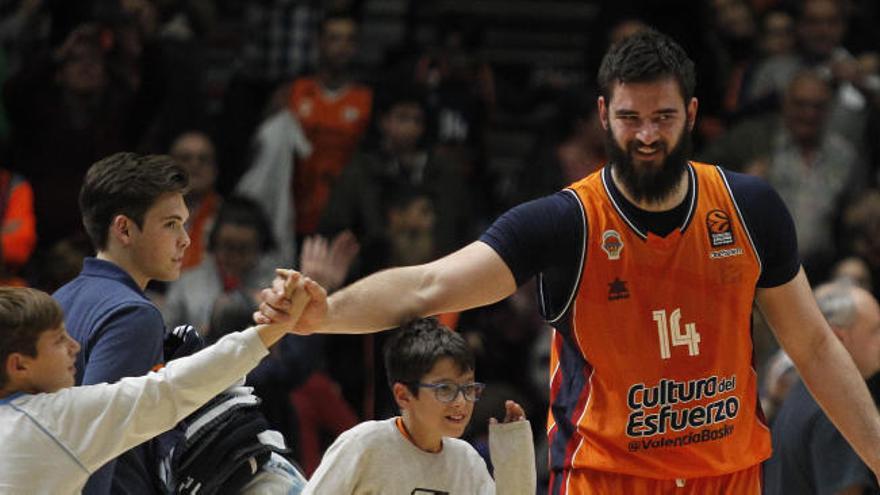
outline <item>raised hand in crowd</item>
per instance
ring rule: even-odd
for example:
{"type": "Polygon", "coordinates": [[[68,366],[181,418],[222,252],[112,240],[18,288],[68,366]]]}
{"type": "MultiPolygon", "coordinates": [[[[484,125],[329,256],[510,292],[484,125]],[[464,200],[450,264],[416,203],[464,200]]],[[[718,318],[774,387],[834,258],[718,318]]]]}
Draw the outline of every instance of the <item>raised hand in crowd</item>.
{"type": "Polygon", "coordinates": [[[354,259],[360,250],[360,246],[354,234],[348,229],[336,235],[331,242],[321,236],[310,236],[304,240],[300,257],[300,270],[305,276],[309,277],[330,292],[338,288],[343,284],[354,259]]]}

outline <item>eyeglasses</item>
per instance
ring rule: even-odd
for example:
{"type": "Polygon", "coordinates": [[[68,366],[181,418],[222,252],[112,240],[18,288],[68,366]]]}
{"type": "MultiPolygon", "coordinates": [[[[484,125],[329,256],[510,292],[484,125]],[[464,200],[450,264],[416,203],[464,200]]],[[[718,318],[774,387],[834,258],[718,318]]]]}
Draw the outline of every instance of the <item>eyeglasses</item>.
{"type": "Polygon", "coordinates": [[[459,385],[454,383],[425,383],[415,382],[411,384],[423,388],[427,388],[432,389],[437,400],[444,403],[447,403],[455,401],[460,392],[466,401],[472,402],[476,402],[480,397],[486,385],[484,383],[476,382],[468,383],[459,385]]]}

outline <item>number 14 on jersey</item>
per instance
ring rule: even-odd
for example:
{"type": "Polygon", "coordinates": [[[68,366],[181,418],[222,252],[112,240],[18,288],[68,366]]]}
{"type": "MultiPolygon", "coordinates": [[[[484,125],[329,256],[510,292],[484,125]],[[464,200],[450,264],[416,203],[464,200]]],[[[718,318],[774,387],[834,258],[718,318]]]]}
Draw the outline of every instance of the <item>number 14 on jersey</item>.
{"type": "Polygon", "coordinates": [[[685,323],[683,332],[682,330],[681,319],[681,311],[679,307],[670,314],[665,310],[657,310],[653,311],[653,318],[657,325],[660,349],[660,355],[662,359],[667,359],[671,358],[671,354],[670,341],[672,346],[688,346],[688,355],[693,356],[699,355],[699,344],[701,340],[700,334],[697,332],[695,323],[685,323]]]}

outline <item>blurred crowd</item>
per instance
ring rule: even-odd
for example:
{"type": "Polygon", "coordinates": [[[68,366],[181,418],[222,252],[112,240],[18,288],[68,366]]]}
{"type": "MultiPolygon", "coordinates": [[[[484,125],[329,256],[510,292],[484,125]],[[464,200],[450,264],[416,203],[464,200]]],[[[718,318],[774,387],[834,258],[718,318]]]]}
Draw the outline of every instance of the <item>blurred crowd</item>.
{"type": "MultiPolygon", "coordinates": [[[[170,154],[190,171],[188,232],[192,240],[180,280],[150,289],[169,326],[191,323],[211,340],[249,320],[256,290],[272,279],[272,266],[295,266],[331,290],[382,268],[426,262],[469,243],[507,207],[553,192],[601,167],[606,136],[597,118],[593,85],[598,62],[609,44],[650,24],[678,39],[697,63],[699,115],[694,137],[693,158],[767,179],[783,197],[795,220],[802,259],[812,283],[844,277],[880,296],[880,4],[873,0],[699,0],[594,2],[597,16],[580,34],[590,39],[575,68],[556,69],[552,58],[519,73],[494,64],[484,48],[494,16],[471,16],[452,2],[400,0],[399,38],[383,46],[378,62],[364,63],[364,19],[378,2],[367,0],[0,0],[0,215],[3,221],[0,272],[4,284],[33,286],[51,292],[78,274],[83,257],[93,254],[82,228],[76,197],[86,169],[97,160],[120,150],[170,154]],[[513,127],[529,138],[526,151],[510,161],[494,136],[513,127]]],[[[379,356],[383,335],[286,338],[251,377],[273,426],[287,436],[307,474],[315,468],[328,441],[360,420],[394,415],[379,356]]],[[[524,406],[536,425],[546,412],[550,330],[537,311],[534,284],[529,283],[514,296],[490,307],[439,318],[466,336],[478,353],[478,379],[489,384],[471,425],[470,440],[486,443],[486,416],[512,398],[524,406]]],[[[769,415],[789,386],[793,369],[756,313],[756,361],[764,386],[762,398],[769,415]]]]}

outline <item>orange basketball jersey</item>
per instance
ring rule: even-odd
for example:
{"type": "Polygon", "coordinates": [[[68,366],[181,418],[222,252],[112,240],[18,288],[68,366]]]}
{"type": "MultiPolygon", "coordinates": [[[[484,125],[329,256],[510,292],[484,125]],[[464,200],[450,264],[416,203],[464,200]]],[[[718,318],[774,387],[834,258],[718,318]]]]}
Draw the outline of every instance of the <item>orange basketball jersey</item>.
{"type": "Polygon", "coordinates": [[[292,86],[289,103],[290,110],[296,115],[313,150],[310,156],[296,158],[294,167],[293,188],[296,212],[297,234],[310,234],[315,232],[334,183],[350,160],[369,122],[372,103],[372,91],[365,86],[354,84],[332,93],[323,89],[315,78],[298,78],[292,86]]]}
{"type": "Polygon", "coordinates": [[[692,163],[688,170],[692,184],[688,212],[682,226],[663,238],[645,232],[619,208],[609,190],[610,170],[603,169],[570,186],[583,206],[588,228],[580,280],[571,305],[572,332],[554,331],[551,359],[551,415],[547,425],[553,469],[586,468],[658,479],[698,478],[734,472],[757,464],[770,456],[770,437],[757,402],[756,374],[752,366],[751,315],[755,289],[762,266],[722,172],[714,166],[692,163]]]}

